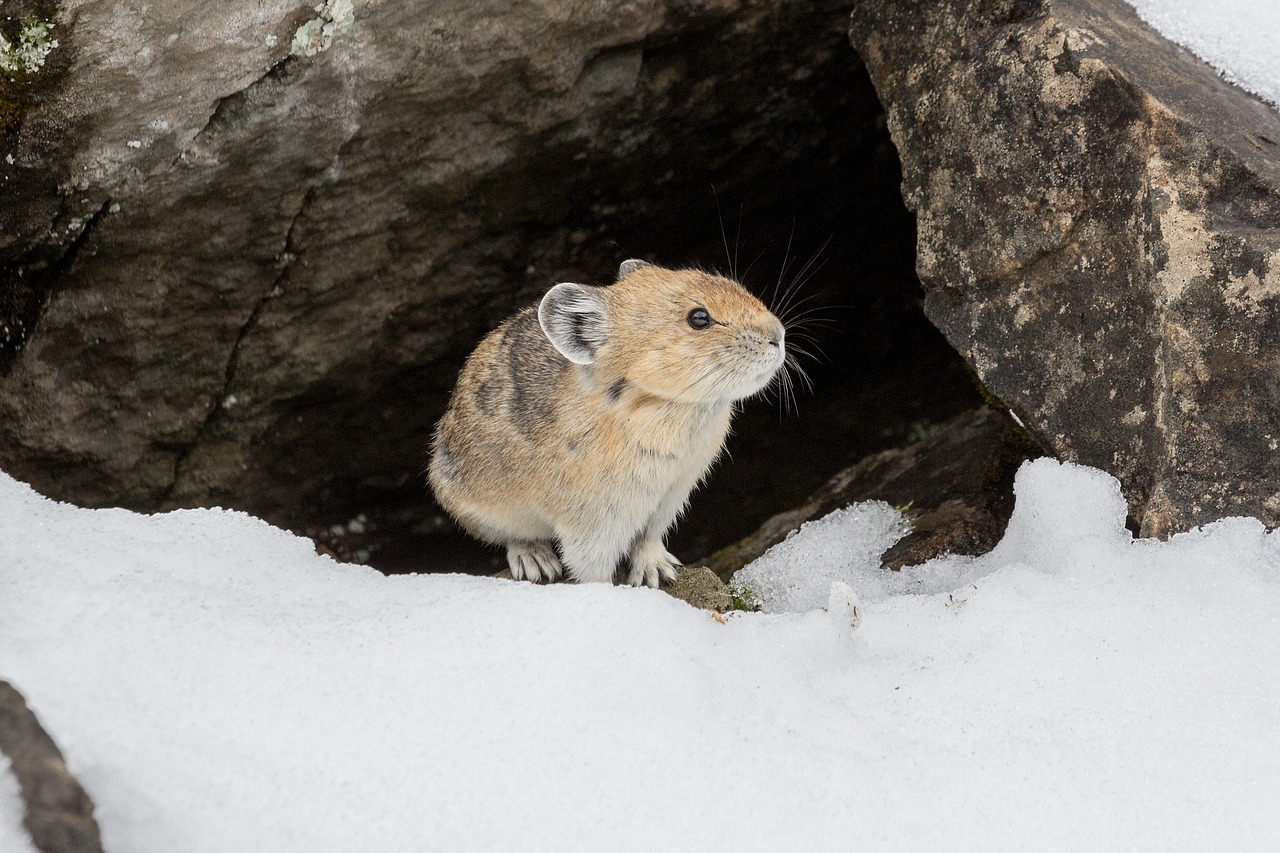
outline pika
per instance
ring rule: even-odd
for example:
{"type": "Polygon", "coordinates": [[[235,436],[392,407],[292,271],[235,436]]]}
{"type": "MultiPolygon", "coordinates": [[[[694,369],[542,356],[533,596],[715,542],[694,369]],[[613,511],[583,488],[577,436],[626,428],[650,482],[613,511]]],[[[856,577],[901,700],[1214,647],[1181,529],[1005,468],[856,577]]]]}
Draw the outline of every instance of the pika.
{"type": "Polygon", "coordinates": [[[556,580],[565,572],[578,582],[611,582],[624,556],[629,564],[628,584],[656,587],[675,578],[680,561],[665,549],[666,534],[723,448],[736,402],[764,390],[786,360],[784,324],[758,299],[733,280],[691,269],[673,270],[630,259],[620,266],[616,283],[606,286],[556,283],[535,306],[521,310],[484,338],[466,362],[432,441],[429,481],[440,503],[472,536],[506,547],[508,564],[515,579],[556,580]]]}

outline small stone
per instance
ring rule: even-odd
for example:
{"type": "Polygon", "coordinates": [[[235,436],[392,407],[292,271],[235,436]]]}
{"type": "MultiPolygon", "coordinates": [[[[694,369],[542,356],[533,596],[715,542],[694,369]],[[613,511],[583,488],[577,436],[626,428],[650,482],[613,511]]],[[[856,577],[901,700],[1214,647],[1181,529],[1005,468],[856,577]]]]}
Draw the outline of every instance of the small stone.
{"type": "Polygon", "coordinates": [[[689,604],[694,607],[720,613],[733,609],[732,598],[726,584],[710,569],[703,566],[682,566],[677,569],[677,577],[675,582],[662,588],[666,593],[689,604]]]}

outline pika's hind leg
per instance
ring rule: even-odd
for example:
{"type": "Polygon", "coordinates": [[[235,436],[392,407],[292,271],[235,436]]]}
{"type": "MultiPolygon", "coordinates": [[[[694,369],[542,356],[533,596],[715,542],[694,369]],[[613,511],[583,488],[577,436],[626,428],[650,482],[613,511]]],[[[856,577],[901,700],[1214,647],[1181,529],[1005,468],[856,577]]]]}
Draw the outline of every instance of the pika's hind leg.
{"type": "Polygon", "coordinates": [[[536,583],[544,579],[551,581],[559,579],[563,572],[562,564],[551,544],[545,541],[515,541],[507,545],[507,560],[514,580],[526,579],[536,583]]]}
{"type": "Polygon", "coordinates": [[[630,533],[605,519],[599,527],[586,532],[559,530],[558,537],[568,573],[579,583],[594,582],[612,583],[617,565],[625,554],[629,543],[630,533]]]}

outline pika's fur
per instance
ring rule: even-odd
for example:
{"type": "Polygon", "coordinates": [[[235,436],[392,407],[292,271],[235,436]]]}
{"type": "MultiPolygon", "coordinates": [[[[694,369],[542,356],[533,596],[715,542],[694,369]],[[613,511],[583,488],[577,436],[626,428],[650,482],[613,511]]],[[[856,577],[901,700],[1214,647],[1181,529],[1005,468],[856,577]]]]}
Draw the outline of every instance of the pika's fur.
{"type": "Polygon", "coordinates": [[[630,259],[621,265],[617,283],[604,287],[557,283],[537,305],[520,311],[483,339],[467,361],[434,438],[429,478],[438,500],[473,536],[507,547],[507,559],[515,579],[554,580],[565,570],[577,581],[611,582],[621,558],[629,558],[629,584],[657,587],[662,579],[673,580],[679,562],[665,547],[665,535],[684,507],[689,495],[722,451],[735,402],[765,389],[785,359],[784,325],[756,298],[735,281],[694,270],[670,270],[630,259]]]}

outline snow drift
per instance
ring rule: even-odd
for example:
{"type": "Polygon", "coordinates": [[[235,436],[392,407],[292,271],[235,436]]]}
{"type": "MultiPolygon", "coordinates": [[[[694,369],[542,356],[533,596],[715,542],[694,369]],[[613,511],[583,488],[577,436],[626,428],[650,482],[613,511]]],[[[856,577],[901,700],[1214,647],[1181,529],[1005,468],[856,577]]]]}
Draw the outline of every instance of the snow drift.
{"type": "MultiPolygon", "coordinates": [[[[811,849],[981,847],[1263,848],[1280,842],[1272,812],[1280,767],[1280,688],[1271,663],[1280,641],[1280,543],[1256,521],[1233,518],[1163,543],[1132,540],[1115,480],[1097,471],[1041,460],[1022,469],[1010,531],[994,554],[976,560],[947,558],[894,577],[842,559],[884,533],[884,506],[809,549],[806,531],[780,546],[791,558],[761,560],[777,584],[825,601],[835,580],[861,596],[862,628],[823,612],[737,614],[722,623],[656,591],[600,586],[539,586],[463,576],[386,576],[314,555],[311,544],[239,513],[187,510],[156,516],[58,505],[0,476],[0,674],[23,690],[95,800],[107,849],[146,851],[811,849]]],[[[6,787],[0,780],[0,833],[6,830],[6,787]]]]}

